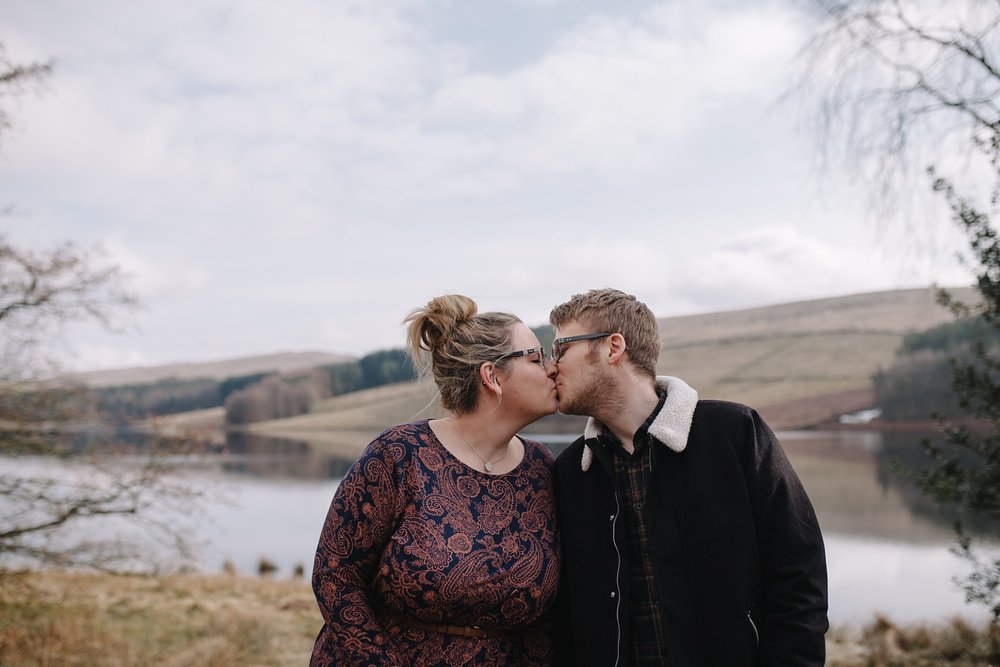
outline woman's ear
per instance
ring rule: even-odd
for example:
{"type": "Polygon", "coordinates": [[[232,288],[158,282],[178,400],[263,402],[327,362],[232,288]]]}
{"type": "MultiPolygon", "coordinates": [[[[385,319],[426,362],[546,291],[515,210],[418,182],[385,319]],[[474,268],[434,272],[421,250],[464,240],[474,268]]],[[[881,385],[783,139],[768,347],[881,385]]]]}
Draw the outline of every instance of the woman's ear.
{"type": "Polygon", "coordinates": [[[479,370],[480,379],[484,387],[488,390],[498,394],[502,391],[500,385],[499,381],[496,375],[496,366],[491,362],[486,362],[480,365],[479,370]]]}

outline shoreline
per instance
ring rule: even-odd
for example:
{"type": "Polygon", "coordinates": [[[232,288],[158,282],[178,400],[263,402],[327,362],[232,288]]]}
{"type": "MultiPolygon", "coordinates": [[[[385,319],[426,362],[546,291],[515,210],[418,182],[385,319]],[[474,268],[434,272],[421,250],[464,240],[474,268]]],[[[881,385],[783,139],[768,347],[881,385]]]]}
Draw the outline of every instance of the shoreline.
{"type": "MultiPolygon", "coordinates": [[[[892,433],[940,433],[942,424],[934,420],[911,420],[889,421],[878,418],[862,424],[847,424],[836,421],[823,421],[805,430],[844,431],[874,431],[892,433]]],[[[949,419],[944,423],[954,426],[964,426],[975,432],[981,430],[988,431],[989,427],[985,422],[968,418],[964,419],[949,419]]]]}

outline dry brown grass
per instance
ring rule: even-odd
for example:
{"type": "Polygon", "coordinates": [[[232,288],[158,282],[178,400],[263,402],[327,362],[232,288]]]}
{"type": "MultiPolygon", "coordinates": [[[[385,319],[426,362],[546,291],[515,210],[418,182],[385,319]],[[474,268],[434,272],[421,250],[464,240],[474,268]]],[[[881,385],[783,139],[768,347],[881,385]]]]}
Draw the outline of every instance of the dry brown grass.
{"type": "MultiPolygon", "coordinates": [[[[245,578],[222,575],[153,577],[59,572],[0,572],[0,664],[9,667],[79,666],[84,667],[135,667],[153,665],[172,667],[264,667],[305,665],[322,621],[308,586],[303,582],[245,578]]],[[[939,625],[901,626],[879,616],[867,628],[837,627],[827,635],[828,667],[924,667],[951,665],[962,667],[1000,665],[1000,627],[975,626],[958,619],[939,625]]]]}
{"type": "MultiPolygon", "coordinates": [[[[906,289],[852,295],[730,311],[660,319],[661,331],[666,341],[672,344],[730,339],[737,337],[757,337],[778,333],[789,335],[821,332],[880,332],[901,333],[922,330],[953,319],[950,313],[935,303],[934,289],[906,289]]],[[[961,300],[975,300],[975,292],[970,288],[959,288],[950,291],[961,300]]]]}
{"type": "Polygon", "coordinates": [[[306,583],[220,576],[184,576],[153,577],[57,572],[4,572],[0,574],[0,664],[10,667],[53,665],[77,665],[91,667],[126,667],[157,664],[172,667],[212,667],[305,665],[321,620],[311,592],[306,583]]]}
{"type": "MultiPolygon", "coordinates": [[[[750,338],[715,340],[679,345],[665,345],[658,365],[661,372],[680,377],[697,389],[702,397],[739,401],[759,408],[801,398],[827,395],[870,387],[872,374],[879,368],[890,364],[903,334],[851,332],[830,333],[825,332],[786,334],[776,331],[769,335],[750,338]]],[[[804,425],[790,424],[785,427],[804,425]]]]}
{"type": "Polygon", "coordinates": [[[962,619],[954,619],[944,624],[931,626],[923,624],[906,626],[897,625],[887,618],[879,616],[866,628],[839,628],[830,632],[827,637],[828,667],[929,667],[943,665],[962,667],[983,667],[1000,664],[1000,626],[994,625],[975,626],[962,619]]]}

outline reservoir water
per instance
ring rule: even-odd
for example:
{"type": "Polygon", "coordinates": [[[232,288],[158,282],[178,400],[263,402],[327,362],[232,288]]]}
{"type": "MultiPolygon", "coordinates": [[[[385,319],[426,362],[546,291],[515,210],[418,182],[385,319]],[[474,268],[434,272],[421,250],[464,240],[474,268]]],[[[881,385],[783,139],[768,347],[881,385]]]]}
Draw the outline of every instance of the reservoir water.
{"type": "MultiPolygon", "coordinates": [[[[786,432],[777,434],[814,503],[826,539],[830,585],[830,614],[832,623],[867,623],[879,612],[901,622],[944,619],[959,614],[978,621],[987,617],[982,608],[967,606],[952,578],[964,572],[964,563],[949,551],[954,541],[952,518],[918,493],[895,469],[894,460],[910,466],[921,461],[920,435],[854,431],[829,432],[786,432]]],[[[255,574],[262,557],[278,567],[273,576],[288,578],[299,565],[308,579],[319,531],[337,484],[352,461],[325,455],[310,443],[232,435],[224,453],[202,458],[183,468],[184,483],[207,493],[195,512],[181,512],[173,519],[192,533],[197,545],[193,566],[205,572],[220,572],[227,561],[242,574],[255,574]]],[[[31,469],[63,465],[53,460],[23,458],[3,460],[5,471],[31,473],[31,469]]],[[[568,439],[555,437],[550,444],[558,452],[568,439]]]]}

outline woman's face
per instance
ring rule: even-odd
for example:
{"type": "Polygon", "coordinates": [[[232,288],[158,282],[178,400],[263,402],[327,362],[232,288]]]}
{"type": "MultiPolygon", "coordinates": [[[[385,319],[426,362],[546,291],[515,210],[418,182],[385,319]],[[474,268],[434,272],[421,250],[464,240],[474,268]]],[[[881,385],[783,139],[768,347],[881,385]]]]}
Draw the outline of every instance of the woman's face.
{"type": "Polygon", "coordinates": [[[519,323],[512,328],[511,352],[515,353],[530,349],[536,349],[536,351],[508,359],[497,375],[502,387],[502,404],[506,410],[513,410],[523,414],[528,423],[548,414],[554,413],[558,407],[555,380],[555,364],[548,360],[536,336],[525,324],[519,323]]]}

